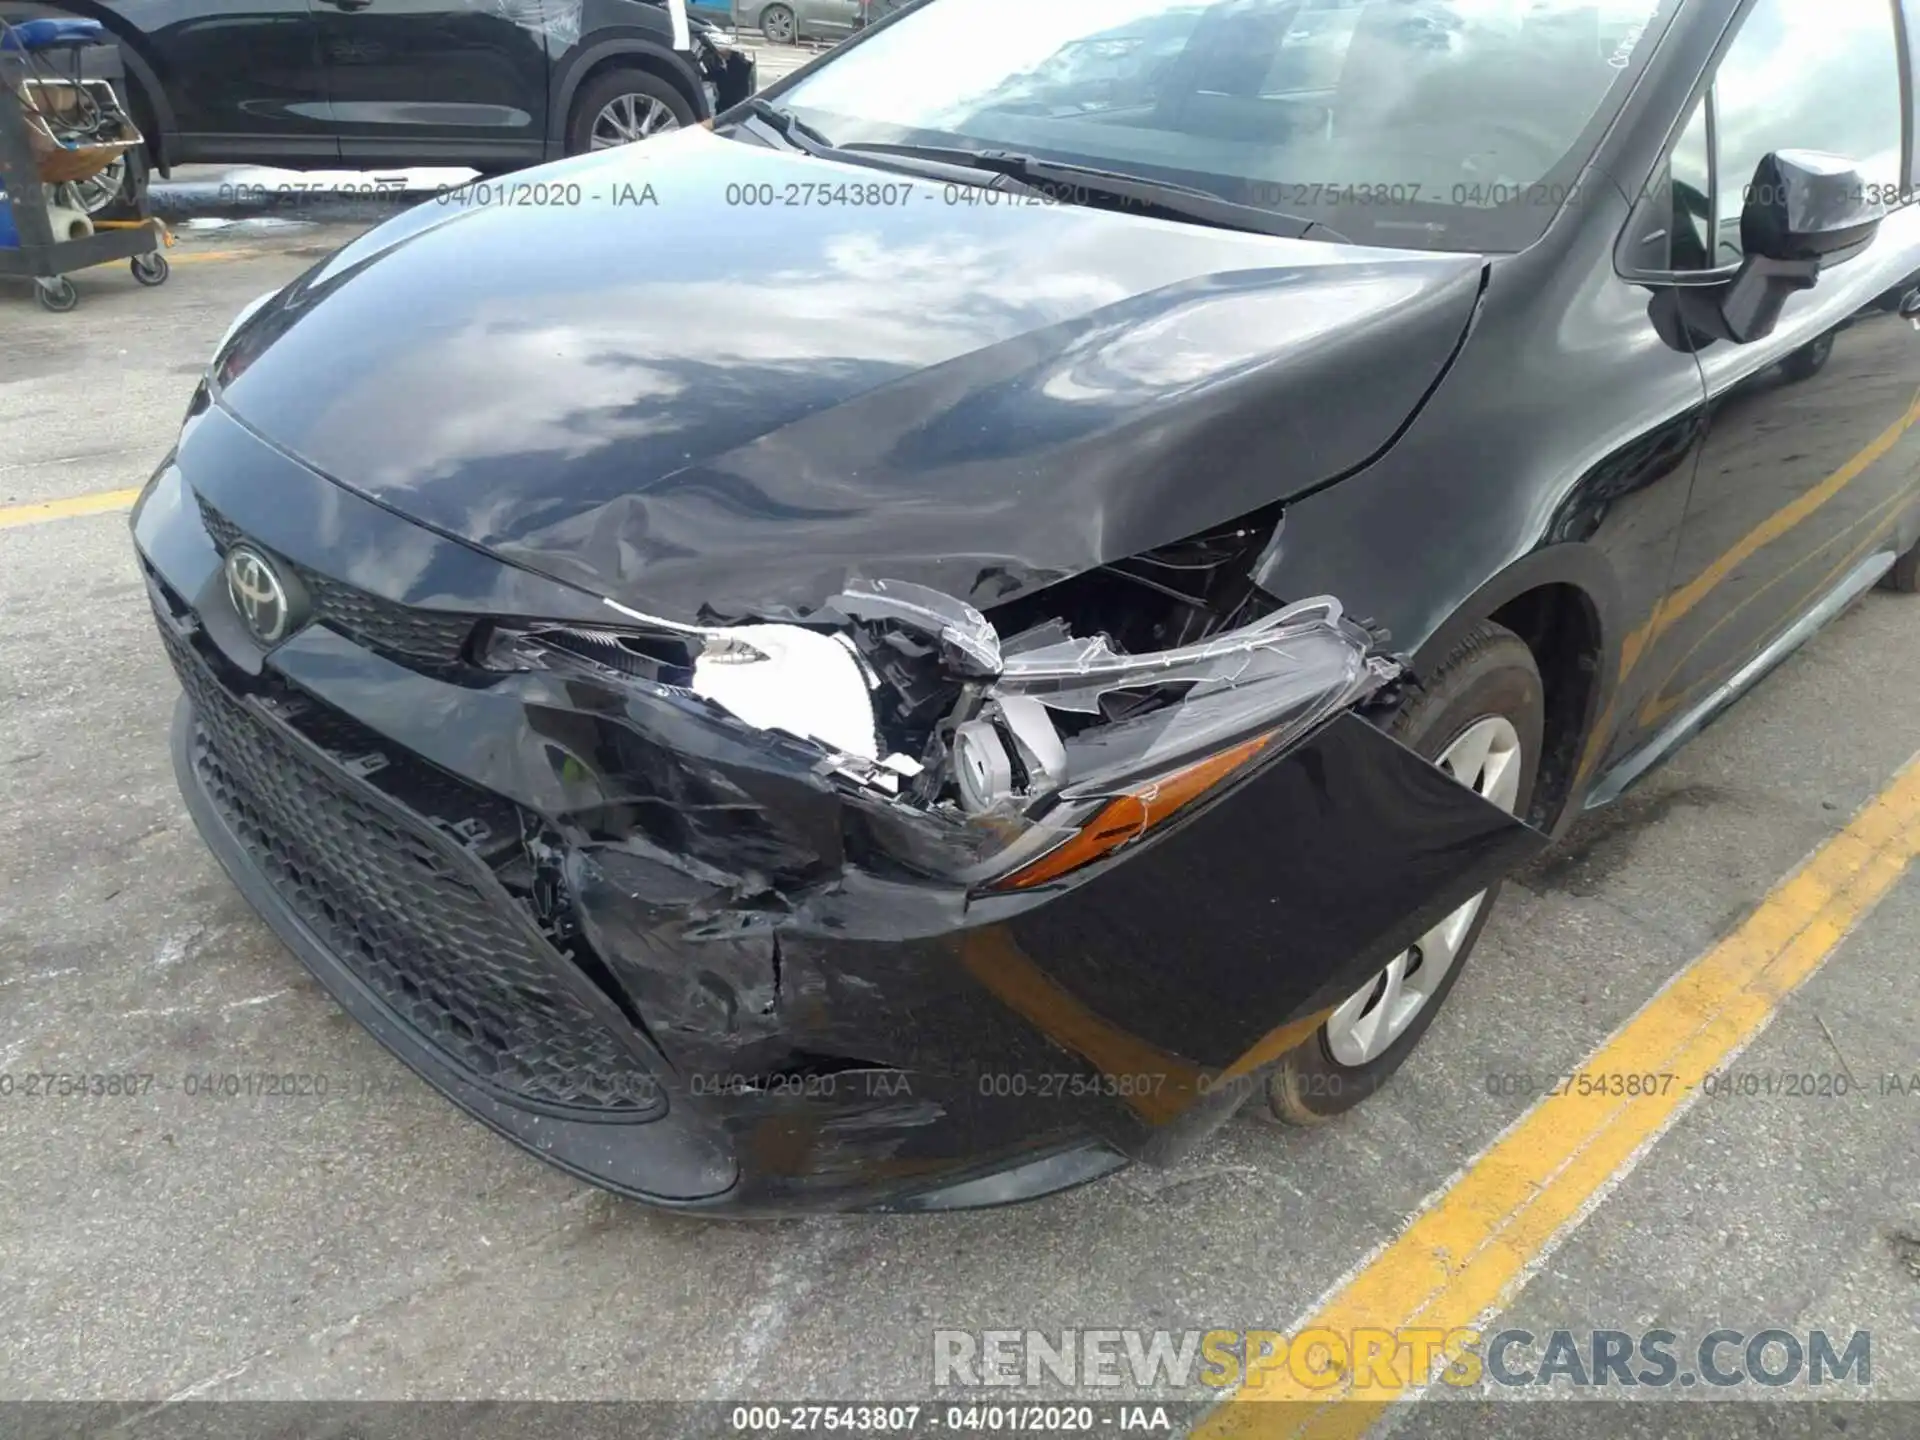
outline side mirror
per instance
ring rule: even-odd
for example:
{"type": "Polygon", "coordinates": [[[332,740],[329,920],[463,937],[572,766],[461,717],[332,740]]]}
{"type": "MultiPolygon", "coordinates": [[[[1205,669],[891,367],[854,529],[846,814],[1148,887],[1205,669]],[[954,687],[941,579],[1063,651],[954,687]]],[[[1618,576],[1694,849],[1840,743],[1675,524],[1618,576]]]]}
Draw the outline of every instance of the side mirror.
{"type": "Polygon", "coordinates": [[[1696,335],[1746,344],[1772,332],[1789,296],[1813,286],[1823,265],[1848,260],[1871,244],[1886,210],[1850,159],[1809,150],[1783,150],[1768,154],[1758,164],[1740,216],[1741,243],[1746,257],[1736,275],[1723,285],[1682,295],[1683,318],[1696,335]]]}
{"type": "Polygon", "coordinates": [[[1759,161],[1740,216],[1741,243],[1747,255],[1783,262],[1816,261],[1836,263],[1869,246],[1887,209],[1871,196],[1879,187],[1869,187],[1851,160],[1815,151],[1788,150],[1771,153],[1759,161]]]}

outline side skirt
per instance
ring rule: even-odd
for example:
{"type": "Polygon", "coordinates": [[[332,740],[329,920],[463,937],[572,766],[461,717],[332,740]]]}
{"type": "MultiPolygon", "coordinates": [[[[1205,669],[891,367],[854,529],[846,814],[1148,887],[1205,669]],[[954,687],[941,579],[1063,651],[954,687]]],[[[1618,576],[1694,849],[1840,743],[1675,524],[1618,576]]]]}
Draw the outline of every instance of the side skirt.
{"type": "Polygon", "coordinates": [[[1590,811],[1612,803],[1670,756],[1861,594],[1873,587],[1895,562],[1896,554],[1886,551],[1867,557],[1822,598],[1724,682],[1643,746],[1606,773],[1589,793],[1583,808],[1590,811]]]}

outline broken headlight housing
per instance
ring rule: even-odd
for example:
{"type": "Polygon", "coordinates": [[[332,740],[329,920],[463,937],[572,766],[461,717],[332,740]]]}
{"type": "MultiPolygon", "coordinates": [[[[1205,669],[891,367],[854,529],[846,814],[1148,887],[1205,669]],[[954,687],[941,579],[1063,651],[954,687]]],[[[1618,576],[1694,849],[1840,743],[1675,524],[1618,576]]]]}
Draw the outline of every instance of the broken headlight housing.
{"type": "Polygon", "coordinates": [[[815,773],[850,796],[965,835],[944,875],[984,889],[1022,891],[1050,884],[1132,845],[1342,711],[1365,701],[1400,673],[1369,630],[1348,620],[1331,597],[1302,601],[1186,644],[1134,654],[1119,650],[1105,634],[1077,638],[1057,619],[1005,639],[979,611],[940,591],[894,581],[855,581],[803,624],[778,621],[709,628],[678,625],[497,627],[481,648],[482,663],[493,669],[580,669],[643,691],[706,704],[717,720],[798,739],[820,751],[815,773]]]}

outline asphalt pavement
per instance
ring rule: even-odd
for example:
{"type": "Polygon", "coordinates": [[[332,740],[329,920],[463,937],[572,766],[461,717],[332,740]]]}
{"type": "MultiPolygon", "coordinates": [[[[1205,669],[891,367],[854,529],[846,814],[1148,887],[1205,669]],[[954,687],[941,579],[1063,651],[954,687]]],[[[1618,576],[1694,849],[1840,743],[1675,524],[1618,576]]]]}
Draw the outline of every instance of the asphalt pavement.
{"type": "MultiPolygon", "coordinates": [[[[168,286],[140,290],[120,267],[79,274],[80,309],[44,315],[19,285],[0,285],[0,1073],[0,1266],[10,1340],[0,1346],[0,1399],[929,1399],[937,1330],[1294,1331],[1318,1315],[1397,1326],[1485,1274],[1485,1329],[1675,1331],[1685,1347],[1716,1329],[1871,1335],[1870,1385],[1835,1383],[1832,1397],[1920,1401],[1920,883],[1909,870],[1916,786],[1898,778],[1919,747],[1920,598],[1871,592],[1661,772],[1515,879],[1430,1038],[1383,1094],[1341,1122],[1302,1132],[1241,1119],[1178,1168],[1141,1169],[1026,1207],[970,1214],[719,1224],[654,1212],[571,1181],[457,1114],[351,1023],[252,914],[197,838],[174,791],[165,738],[177,688],[155,637],[126,529],[126,497],[166,453],[195,378],[233,313],[355,233],[307,213],[184,231],[168,286]],[[1704,993],[1748,1026],[1714,1031],[1725,1087],[1697,1094],[1601,1166],[1553,1095],[1704,993]],[[1474,1210],[1474,1187],[1498,1182],[1522,1197],[1568,1195],[1566,1216],[1532,1234],[1519,1207],[1474,1210]],[[1729,971],[1771,932],[1801,937],[1792,985],[1729,971]],[[1830,867],[1858,851],[1872,892],[1821,879],[1782,885],[1811,854],[1830,867]],[[69,1093],[22,1076],[153,1076],[132,1093],[69,1093]],[[264,1094],[223,1077],[326,1076],[325,1094],[264,1094]],[[1442,1220],[1458,1238],[1406,1256],[1442,1220]]],[[[1595,1389],[1541,1382],[1496,1393],[1569,1405],[1504,1404],[1472,1422],[1477,1437],[1629,1432],[1576,1409],[1595,1389]]],[[[1806,1388],[1747,1384],[1642,1433],[1692,1435],[1806,1388]]],[[[1380,1417],[1406,1434],[1443,1433],[1438,1405],[1380,1417]]],[[[1154,1380],[1113,1393],[1192,1396],[1154,1380]]],[[[1080,1394],[1051,1382],[998,1396],[1080,1394]]]]}

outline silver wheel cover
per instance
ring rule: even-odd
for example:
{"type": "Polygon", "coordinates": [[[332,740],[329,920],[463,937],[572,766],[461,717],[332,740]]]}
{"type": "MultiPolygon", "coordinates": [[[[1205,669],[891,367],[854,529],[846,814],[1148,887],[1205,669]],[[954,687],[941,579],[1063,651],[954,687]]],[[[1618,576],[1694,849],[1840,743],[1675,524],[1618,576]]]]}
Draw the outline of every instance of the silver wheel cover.
{"type": "MultiPolygon", "coordinates": [[[[1325,1025],[1328,1049],[1336,1063],[1356,1068],[1375,1060],[1405,1033],[1449,975],[1486,896],[1484,890],[1449,914],[1334,1010],[1325,1025]]],[[[1517,804],[1523,757],[1517,728],[1503,716],[1487,716],[1472,723],[1446,747],[1434,763],[1487,800],[1511,814],[1517,804]]]]}

